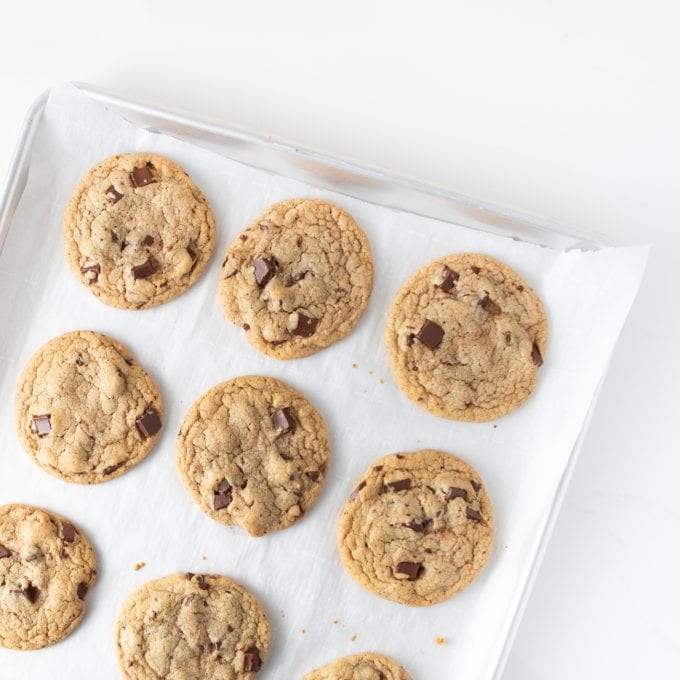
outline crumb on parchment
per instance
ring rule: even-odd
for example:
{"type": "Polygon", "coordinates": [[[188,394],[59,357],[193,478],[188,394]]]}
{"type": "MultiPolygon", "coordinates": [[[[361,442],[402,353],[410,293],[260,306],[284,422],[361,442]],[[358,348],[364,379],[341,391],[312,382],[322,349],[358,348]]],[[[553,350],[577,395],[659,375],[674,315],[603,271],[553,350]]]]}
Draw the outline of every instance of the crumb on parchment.
{"type": "Polygon", "coordinates": [[[138,571],[143,568],[146,564],[146,563],[142,561],[143,562],[139,562],[134,565],[134,570],[137,571],[138,571]]]}
{"type": "Polygon", "coordinates": [[[446,641],[445,638],[440,636],[435,638],[435,641],[438,646],[442,646],[445,645],[446,641]]]}
{"type": "Polygon", "coordinates": [[[357,635],[355,634],[353,634],[350,639],[351,639],[352,643],[353,642],[357,639],[357,635]]]}

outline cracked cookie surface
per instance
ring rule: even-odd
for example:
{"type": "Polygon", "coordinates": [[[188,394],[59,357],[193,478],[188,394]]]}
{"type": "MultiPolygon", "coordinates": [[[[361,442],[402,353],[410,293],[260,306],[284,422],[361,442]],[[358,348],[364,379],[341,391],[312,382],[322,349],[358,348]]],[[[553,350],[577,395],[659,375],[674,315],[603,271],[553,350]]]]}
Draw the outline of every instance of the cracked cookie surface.
{"type": "Polygon", "coordinates": [[[83,617],[87,592],[96,579],[96,559],[91,545],[78,528],[68,520],[56,514],[35,507],[18,504],[0,506],[0,646],[22,650],[37,649],[56,643],[71,633],[83,617]]]}
{"type": "Polygon", "coordinates": [[[543,304],[533,290],[509,267],[490,257],[477,254],[459,254],[440,258],[420,269],[402,287],[392,303],[386,327],[385,340],[393,374],[398,385],[408,398],[435,415],[456,420],[481,422],[498,418],[514,410],[528,399],[536,384],[537,374],[547,348],[548,324],[543,304]]]}
{"type": "Polygon", "coordinates": [[[270,626],[263,608],[255,597],[239,584],[221,575],[177,573],[147,583],[133,593],[122,608],[116,625],[115,638],[120,669],[127,680],[236,680],[254,677],[266,660],[270,641],[270,626]]]}
{"type": "Polygon", "coordinates": [[[121,475],[144,458],[155,444],[162,425],[163,405],[160,393],[154,382],[123,345],[103,335],[89,331],[74,331],[50,340],[36,352],[25,367],[18,384],[15,402],[17,432],[23,447],[42,469],[66,481],[87,484],[103,482],[121,475]]]}
{"type": "Polygon", "coordinates": [[[302,680],[412,680],[411,676],[398,664],[393,660],[382,655],[371,653],[361,653],[338,659],[331,663],[315,670],[303,676],[302,680]]]}
{"type": "Polygon", "coordinates": [[[488,561],[491,552],[493,536],[492,506],[480,477],[470,465],[453,455],[435,450],[421,450],[413,453],[392,454],[375,461],[359,481],[342,510],[338,527],[338,547],[345,569],[362,586],[380,597],[411,606],[432,605],[452,597],[473,581],[488,561]]]}
{"type": "Polygon", "coordinates": [[[180,166],[161,156],[149,153],[129,153],[108,158],[91,169],[78,184],[65,211],[62,230],[67,259],[78,280],[107,305],[127,309],[143,309],[152,307],[177,297],[198,279],[207,265],[215,245],[216,233],[215,221],[206,198],[180,166]]]}
{"type": "Polygon", "coordinates": [[[228,249],[223,264],[218,293],[225,316],[235,324],[242,327],[249,342],[260,351],[278,359],[291,359],[311,355],[346,336],[358,322],[368,303],[372,287],[373,267],[370,245],[364,232],[347,212],[325,201],[312,199],[293,199],[272,205],[239,234],[228,249]]]}
{"type": "Polygon", "coordinates": [[[327,429],[321,416],[304,395],[277,379],[260,376],[242,376],[215,386],[202,395],[190,409],[179,432],[177,444],[177,463],[182,479],[203,512],[223,524],[240,526],[253,537],[290,526],[301,518],[316,502],[325,481],[330,454],[327,429]]]}

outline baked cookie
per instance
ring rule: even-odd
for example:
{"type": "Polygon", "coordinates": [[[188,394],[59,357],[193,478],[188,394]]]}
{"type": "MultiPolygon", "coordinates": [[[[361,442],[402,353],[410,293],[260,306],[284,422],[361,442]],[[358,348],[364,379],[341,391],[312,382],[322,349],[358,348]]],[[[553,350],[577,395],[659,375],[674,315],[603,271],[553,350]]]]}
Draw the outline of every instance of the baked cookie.
{"type": "Polygon", "coordinates": [[[412,400],[433,414],[454,420],[486,421],[498,418],[514,410],[527,399],[535,387],[538,368],[542,365],[547,346],[548,324],[543,305],[534,291],[509,267],[488,256],[476,254],[458,254],[435,260],[418,271],[403,285],[393,302],[387,322],[385,339],[393,373],[399,388],[412,400]]]}
{"type": "Polygon", "coordinates": [[[88,331],[75,331],[54,338],[41,347],[31,358],[20,377],[15,402],[17,432],[22,445],[38,465],[49,473],[67,481],[85,484],[99,483],[121,475],[144,458],[155,444],[161,428],[163,413],[162,398],[154,382],[123,345],[103,335],[88,331]]]}
{"type": "Polygon", "coordinates": [[[217,385],[201,396],[190,409],[179,432],[177,444],[177,463],[182,479],[203,512],[223,524],[240,526],[252,536],[261,536],[266,533],[288,527],[300,519],[315,503],[324,484],[330,455],[327,429],[321,415],[302,394],[281,381],[270,377],[244,376],[217,385]]]}
{"type": "Polygon", "coordinates": [[[372,653],[362,653],[338,659],[331,663],[315,670],[305,675],[301,680],[412,680],[412,676],[393,660],[387,657],[372,653]]]}
{"type": "Polygon", "coordinates": [[[452,597],[473,581],[488,561],[491,552],[493,533],[492,506],[479,476],[471,466],[455,456],[437,450],[423,450],[411,453],[388,455],[376,461],[361,478],[342,510],[338,530],[338,547],[345,568],[363,587],[381,597],[410,606],[432,605],[452,597]]]}
{"type": "Polygon", "coordinates": [[[335,205],[317,199],[292,199],[271,206],[238,235],[226,252],[218,290],[219,298],[226,317],[235,324],[242,327],[249,342],[260,351],[278,359],[291,359],[311,355],[346,336],[356,324],[366,308],[372,287],[373,266],[369,240],[350,215],[335,205]]]}
{"type": "Polygon", "coordinates": [[[72,632],[84,616],[86,596],[96,577],[96,559],[91,545],[82,533],[71,522],[60,516],[35,507],[18,504],[0,506],[0,647],[25,650],[42,648],[60,641],[72,632]]]}
{"type": "Polygon", "coordinates": [[[132,594],[123,607],[117,621],[115,635],[119,666],[125,680],[234,680],[254,677],[266,659],[270,642],[270,625],[259,601],[243,587],[224,576],[177,573],[147,583],[132,594]]]}
{"type": "Polygon", "coordinates": [[[129,153],[108,158],[91,169],[78,184],[67,206],[63,221],[63,235],[68,263],[78,279],[106,304],[123,309],[143,309],[152,307],[177,297],[198,279],[208,263],[216,242],[215,222],[207,200],[181,167],[166,158],[150,153],[129,153]]]}

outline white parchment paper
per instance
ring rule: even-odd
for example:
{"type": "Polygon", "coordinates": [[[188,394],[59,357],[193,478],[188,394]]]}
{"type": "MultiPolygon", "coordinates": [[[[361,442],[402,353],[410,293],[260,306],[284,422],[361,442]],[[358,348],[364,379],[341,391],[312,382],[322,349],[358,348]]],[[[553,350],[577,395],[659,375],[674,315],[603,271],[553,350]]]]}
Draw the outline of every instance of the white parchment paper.
{"type": "Polygon", "coordinates": [[[595,252],[559,252],[379,207],[256,170],[163,135],[144,132],[67,85],[52,91],[34,145],[29,179],[0,260],[0,503],[21,502],[42,506],[70,517],[96,545],[100,577],[88,596],[88,612],[78,629],[59,645],[32,653],[0,649],[0,678],[12,680],[119,678],[113,639],[114,622],[124,599],[143,582],[175,571],[220,572],[242,582],[263,601],[274,629],[271,653],[258,679],[297,680],[306,671],[344,655],[372,649],[395,657],[419,680],[483,680],[490,677],[519,601],[556,489],[638,287],[647,257],[647,247],[608,248],[595,252]],[[389,303],[404,280],[433,257],[468,250],[491,254],[517,269],[540,294],[550,316],[551,338],[535,395],[522,408],[493,424],[452,423],[429,415],[403,397],[392,380],[383,343],[383,330],[389,303]],[[365,593],[342,569],[335,547],[336,518],[357,477],[379,455],[426,447],[440,448],[468,459],[481,473],[494,502],[497,534],[493,557],[479,580],[454,599],[428,609],[411,609],[365,593]],[[234,235],[271,202],[301,195],[325,197],[349,210],[370,236],[376,267],[375,286],[367,313],[349,337],[314,357],[281,363],[259,354],[247,344],[242,331],[223,319],[216,295],[221,256],[234,235]],[[184,488],[175,467],[174,439],[187,409],[200,394],[218,382],[247,372],[277,376],[306,393],[325,417],[331,434],[332,462],[326,487],[316,507],[297,526],[256,540],[237,528],[226,528],[203,515],[184,488]],[[77,282],[65,262],[60,231],[62,213],[75,184],[88,168],[110,154],[145,149],[170,156],[184,167],[209,198],[218,222],[219,242],[209,268],[193,288],[177,300],[148,311],[130,312],[106,307],[77,282]],[[34,351],[54,335],[81,328],[104,332],[125,343],[161,386],[166,405],[164,428],[157,446],[143,463],[117,480],[89,487],[69,484],[45,474],[24,453],[15,434],[12,402],[18,373],[34,351]],[[138,572],[132,567],[143,560],[147,565],[138,572]]]}

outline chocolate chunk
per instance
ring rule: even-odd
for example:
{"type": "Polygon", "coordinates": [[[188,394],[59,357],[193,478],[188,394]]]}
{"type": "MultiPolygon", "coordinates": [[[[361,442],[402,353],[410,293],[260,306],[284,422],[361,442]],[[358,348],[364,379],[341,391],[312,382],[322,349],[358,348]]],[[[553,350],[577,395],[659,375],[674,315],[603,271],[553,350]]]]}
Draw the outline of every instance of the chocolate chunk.
{"type": "Polygon", "coordinates": [[[190,593],[192,594],[187,595],[182,601],[183,606],[188,606],[195,600],[197,596],[195,593],[190,593]]]}
{"type": "Polygon", "coordinates": [[[258,672],[261,668],[262,662],[259,654],[259,650],[255,647],[249,647],[244,653],[244,661],[243,672],[258,672]]]}
{"type": "Polygon", "coordinates": [[[361,481],[357,486],[352,492],[349,497],[350,500],[353,500],[357,498],[359,493],[366,485],[366,481],[361,481]]]}
{"type": "Polygon", "coordinates": [[[407,478],[406,479],[396,480],[391,482],[387,482],[384,486],[385,491],[399,492],[397,491],[407,490],[411,488],[411,479],[407,478]]]}
{"type": "Polygon", "coordinates": [[[104,476],[105,475],[109,475],[116,471],[123,466],[124,462],[121,462],[114,465],[106,467],[103,471],[104,476]]]}
{"type": "Polygon", "coordinates": [[[471,484],[476,493],[478,493],[480,490],[482,486],[481,483],[480,483],[473,480],[472,479],[471,484]]]}
{"type": "Polygon", "coordinates": [[[50,433],[52,428],[51,423],[51,414],[33,416],[32,421],[32,430],[38,437],[42,438],[46,436],[50,433]]]}
{"type": "Polygon", "coordinates": [[[73,543],[77,532],[74,526],[67,522],[63,522],[61,529],[61,536],[64,543],[73,543]]]}
{"type": "Polygon", "coordinates": [[[141,245],[148,247],[152,246],[154,244],[155,240],[151,235],[146,235],[142,241],[141,240],[141,245]]]}
{"type": "Polygon", "coordinates": [[[118,192],[112,184],[106,191],[106,197],[110,204],[114,204],[118,202],[123,196],[123,194],[118,192]]]}
{"type": "Polygon", "coordinates": [[[532,346],[532,350],[531,354],[532,360],[536,367],[539,367],[543,365],[543,359],[540,352],[535,342],[532,346]]]}
{"type": "Polygon", "coordinates": [[[407,346],[411,346],[413,345],[415,341],[416,335],[410,332],[407,336],[406,340],[407,346]]]}
{"type": "Polygon", "coordinates": [[[508,346],[509,344],[510,346],[512,337],[510,332],[506,330],[505,335],[505,341],[508,346]]]}
{"type": "Polygon", "coordinates": [[[285,407],[271,413],[271,419],[274,429],[279,430],[282,432],[295,431],[295,420],[291,408],[285,407]]]}
{"type": "Polygon", "coordinates": [[[78,355],[76,359],[76,364],[79,366],[83,366],[85,362],[84,361],[82,357],[83,356],[78,355]]]}
{"type": "Polygon", "coordinates": [[[196,581],[200,589],[204,590],[208,590],[209,588],[209,584],[205,581],[205,576],[201,574],[197,576],[196,581]]]}
{"type": "Polygon", "coordinates": [[[482,516],[479,511],[472,508],[468,506],[466,509],[466,514],[467,518],[478,522],[483,521],[482,516]]]}
{"type": "Polygon", "coordinates": [[[445,500],[451,500],[455,498],[460,497],[467,501],[467,491],[464,489],[456,487],[449,487],[445,495],[445,500]]]}
{"type": "Polygon", "coordinates": [[[276,272],[276,267],[273,261],[261,257],[257,257],[252,262],[254,269],[256,282],[258,286],[263,287],[269,282],[276,272]]]}
{"type": "Polygon", "coordinates": [[[210,643],[210,647],[211,651],[216,651],[220,649],[222,645],[222,641],[211,641],[210,643]]]}
{"type": "Polygon", "coordinates": [[[244,324],[243,325],[243,330],[248,331],[251,329],[250,325],[246,323],[244,324]]]}
{"type": "Polygon", "coordinates": [[[161,420],[156,410],[152,407],[148,407],[142,415],[136,419],[136,426],[143,439],[146,439],[156,434],[160,430],[162,425],[161,420]]]}
{"type": "Polygon", "coordinates": [[[244,234],[242,234],[241,233],[240,238],[242,241],[246,241],[248,237],[244,234]]]}
{"type": "Polygon", "coordinates": [[[433,521],[428,518],[424,519],[415,519],[408,523],[403,525],[409,528],[418,533],[423,533],[428,525],[433,521]]]}
{"type": "Polygon", "coordinates": [[[35,603],[37,600],[40,592],[38,588],[33,585],[29,582],[28,586],[20,592],[27,598],[30,603],[35,603]]]}
{"type": "Polygon", "coordinates": [[[322,474],[318,471],[307,471],[306,474],[309,479],[314,482],[318,482],[322,474]]]}
{"type": "Polygon", "coordinates": [[[479,267],[475,266],[471,266],[471,269],[474,274],[479,274],[481,270],[480,269],[479,267]]]}
{"type": "Polygon", "coordinates": [[[298,318],[296,327],[292,331],[293,334],[301,337],[309,337],[313,335],[319,320],[307,316],[298,312],[298,318]]]}
{"type": "Polygon", "coordinates": [[[373,467],[374,472],[375,471],[378,472],[382,471],[383,467],[383,465],[377,465],[373,467]]]}
{"type": "Polygon", "coordinates": [[[223,479],[217,487],[214,493],[214,500],[213,504],[214,510],[219,510],[228,506],[233,501],[232,492],[232,488],[226,479],[223,479]]]}
{"type": "Polygon", "coordinates": [[[138,188],[146,186],[156,181],[151,171],[152,166],[148,162],[144,167],[134,168],[130,175],[131,180],[134,186],[138,188]]]}
{"type": "Polygon", "coordinates": [[[290,287],[294,285],[294,283],[298,282],[303,279],[304,279],[307,274],[310,273],[309,270],[305,270],[305,271],[297,273],[287,279],[285,283],[285,287],[290,287]]]}
{"type": "Polygon", "coordinates": [[[68,553],[63,546],[60,551],[60,556],[63,560],[64,559],[68,557],[68,553]]]}
{"type": "Polygon", "coordinates": [[[497,315],[502,312],[501,308],[494,302],[489,298],[488,293],[484,298],[480,300],[478,304],[487,312],[492,315],[497,315]]]}
{"type": "Polygon", "coordinates": [[[77,589],[76,593],[78,598],[82,600],[84,600],[85,596],[86,596],[89,589],[88,585],[83,582],[80,582],[77,587],[77,589]]]}
{"type": "Polygon", "coordinates": [[[443,282],[438,286],[442,291],[447,293],[451,291],[459,277],[458,273],[445,266],[444,271],[444,277],[443,282]]]}
{"type": "Polygon", "coordinates": [[[151,276],[156,270],[156,268],[153,260],[149,257],[146,262],[140,265],[132,267],[132,273],[135,280],[145,279],[151,276]]]}
{"type": "Polygon", "coordinates": [[[444,336],[444,331],[440,326],[433,322],[427,319],[415,337],[427,347],[432,350],[436,349],[441,343],[444,336]]]}
{"type": "Polygon", "coordinates": [[[11,555],[11,551],[7,548],[4,545],[0,544],[0,559],[8,557],[11,555]]]}
{"type": "Polygon", "coordinates": [[[81,267],[81,271],[83,275],[90,273],[92,273],[95,275],[88,277],[88,284],[97,283],[99,275],[101,271],[101,268],[99,264],[94,264],[81,267]]]}
{"type": "Polygon", "coordinates": [[[403,574],[407,575],[409,581],[413,581],[417,578],[422,567],[422,563],[409,562],[405,561],[397,564],[395,569],[395,573],[399,574],[403,574]]]}
{"type": "Polygon", "coordinates": [[[187,572],[186,574],[186,578],[187,580],[191,580],[195,575],[195,574],[191,572],[187,572]]]}

